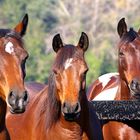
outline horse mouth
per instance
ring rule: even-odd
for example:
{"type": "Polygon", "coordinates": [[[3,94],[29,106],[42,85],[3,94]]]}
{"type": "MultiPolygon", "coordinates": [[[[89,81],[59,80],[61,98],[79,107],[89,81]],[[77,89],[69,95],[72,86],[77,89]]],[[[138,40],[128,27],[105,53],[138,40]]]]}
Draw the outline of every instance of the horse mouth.
{"type": "Polygon", "coordinates": [[[66,114],[62,113],[66,121],[76,121],[80,116],[80,112],[76,113],[66,113],[68,114],[64,113],[66,114]]]}
{"type": "Polygon", "coordinates": [[[25,108],[20,109],[18,108],[16,109],[10,108],[10,112],[13,114],[20,114],[25,112],[25,108]]]}
{"type": "Polygon", "coordinates": [[[139,100],[140,100],[140,93],[134,93],[133,96],[134,99],[139,100]]]}
{"type": "Polygon", "coordinates": [[[140,100],[140,91],[139,90],[135,88],[130,85],[129,84],[129,88],[132,98],[136,100],[140,100]]]}
{"type": "Polygon", "coordinates": [[[131,94],[133,99],[140,100],[140,92],[137,92],[131,89],[130,90],[131,94]]]}

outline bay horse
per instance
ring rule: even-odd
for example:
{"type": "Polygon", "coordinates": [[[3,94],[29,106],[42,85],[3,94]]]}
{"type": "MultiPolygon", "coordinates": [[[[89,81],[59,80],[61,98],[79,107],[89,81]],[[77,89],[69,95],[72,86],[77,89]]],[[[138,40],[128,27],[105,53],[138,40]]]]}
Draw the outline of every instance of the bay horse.
{"type": "Polygon", "coordinates": [[[95,112],[90,103],[87,99],[86,92],[86,72],[88,71],[88,67],[86,63],[84,58],[84,54],[88,47],[88,38],[86,34],[82,32],[78,45],[76,46],[69,44],[64,45],[61,39],[60,34],[55,35],[53,39],[53,44],[52,42],[53,49],[56,53],[56,57],[54,63],[52,67],[52,71],[50,75],[48,80],[48,84],[41,92],[37,94],[31,99],[31,97],[26,112],[23,114],[16,115],[8,114],[7,117],[7,127],[9,131],[12,140],[73,140],[71,139],[80,140],[102,140],[102,134],[100,124],[95,112]]]}
{"type": "Polygon", "coordinates": [[[7,104],[11,113],[23,113],[25,110],[26,105],[28,101],[28,95],[27,90],[26,90],[24,85],[25,69],[25,63],[28,56],[27,52],[23,46],[23,42],[22,38],[25,34],[28,22],[28,15],[26,14],[20,22],[12,29],[0,29],[0,140],[8,140],[10,139],[5,125],[5,117],[7,108],[7,104]]]}
{"type": "MultiPolygon", "coordinates": [[[[140,38],[139,31],[137,32],[132,29],[134,28],[130,28],[128,32],[127,25],[124,18],[122,18],[119,22],[117,27],[118,33],[120,37],[120,41],[118,45],[118,73],[110,73],[100,76],[95,82],[91,84],[87,92],[88,99],[91,100],[140,100],[140,38]]],[[[108,122],[104,124],[102,129],[103,131],[103,136],[105,140],[140,140],[140,121],[108,121],[108,122]]]]}

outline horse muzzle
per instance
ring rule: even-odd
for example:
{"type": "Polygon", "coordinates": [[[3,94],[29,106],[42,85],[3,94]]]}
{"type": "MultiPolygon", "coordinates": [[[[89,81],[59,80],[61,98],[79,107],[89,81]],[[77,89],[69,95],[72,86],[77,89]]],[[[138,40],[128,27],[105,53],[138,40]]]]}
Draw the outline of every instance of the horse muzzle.
{"type": "Polygon", "coordinates": [[[25,92],[20,96],[19,97],[16,93],[12,92],[9,94],[8,98],[8,102],[10,106],[10,112],[13,114],[24,113],[26,108],[26,106],[28,102],[29,98],[28,100],[28,96],[27,91],[23,91],[25,92]]]}
{"type": "Polygon", "coordinates": [[[81,107],[79,102],[75,103],[77,104],[71,105],[70,104],[65,102],[65,104],[64,102],[62,106],[61,107],[62,115],[64,116],[65,120],[70,121],[74,121],[76,120],[80,117],[81,107]]]}
{"type": "Polygon", "coordinates": [[[130,84],[130,90],[131,94],[134,99],[140,100],[140,80],[134,79],[133,79],[130,84]]]}

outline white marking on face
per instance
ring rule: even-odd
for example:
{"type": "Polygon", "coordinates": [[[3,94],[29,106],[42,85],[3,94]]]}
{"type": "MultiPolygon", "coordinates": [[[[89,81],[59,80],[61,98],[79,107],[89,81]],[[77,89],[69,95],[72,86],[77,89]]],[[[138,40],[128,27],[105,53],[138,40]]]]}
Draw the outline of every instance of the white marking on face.
{"type": "Polygon", "coordinates": [[[94,98],[93,100],[114,100],[116,96],[118,90],[118,86],[116,86],[116,87],[108,89],[103,91],[94,98]]]}
{"type": "Polygon", "coordinates": [[[104,88],[108,83],[111,79],[112,76],[120,75],[117,73],[108,73],[106,74],[105,74],[101,76],[98,78],[101,83],[102,83],[102,87],[104,88]]]}
{"type": "Polygon", "coordinates": [[[5,47],[5,51],[10,54],[14,52],[13,42],[12,44],[12,42],[8,42],[5,47]]]}
{"type": "Polygon", "coordinates": [[[66,69],[69,68],[72,64],[71,65],[73,58],[68,58],[70,59],[67,59],[64,65],[65,70],[66,69]]]}

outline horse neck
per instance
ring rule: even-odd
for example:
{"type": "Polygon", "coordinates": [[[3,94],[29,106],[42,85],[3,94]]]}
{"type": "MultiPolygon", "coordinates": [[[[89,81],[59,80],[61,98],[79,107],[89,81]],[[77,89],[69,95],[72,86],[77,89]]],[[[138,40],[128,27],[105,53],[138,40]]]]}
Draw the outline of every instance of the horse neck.
{"type": "Polygon", "coordinates": [[[96,114],[93,108],[92,103],[88,102],[86,94],[83,95],[85,95],[82,100],[81,103],[81,110],[82,108],[81,112],[80,117],[77,121],[73,122],[66,121],[62,115],[61,116],[60,121],[59,119],[58,123],[60,130],[64,130],[65,133],[66,131],[68,135],[74,136],[73,139],[91,140],[95,139],[96,140],[100,140],[102,136],[101,130],[100,123],[96,114]]]}
{"type": "Polygon", "coordinates": [[[128,88],[127,82],[122,79],[120,79],[120,83],[118,89],[117,95],[115,99],[118,100],[129,100],[131,98],[130,93],[129,86],[128,88]]]}
{"type": "MultiPolygon", "coordinates": [[[[54,108],[51,106],[49,106],[51,102],[47,103],[49,98],[46,96],[48,93],[48,91],[44,91],[42,94],[41,100],[38,100],[41,104],[41,107],[38,102],[36,105],[38,106],[34,112],[36,112],[37,113],[31,116],[39,115],[38,116],[35,120],[36,125],[35,129],[39,131],[41,135],[38,136],[40,140],[40,138],[46,138],[50,139],[56,137],[60,138],[64,138],[64,137],[69,140],[70,139],[83,139],[83,138],[87,140],[91,138],[93,134],[92,133],[94,132],[91,132],[93,124],[95,126],[94,124],[95,120],[95,115],[94,113],[94,117],[92,112],[93,110],[94,109],[90,108],[89,103],[86,96],[86,93],[83,93],[84,95],[81,100],[81,114],[78,120],[72,122],[68,121],[65,120],[61,112],[61,106],[59,107],[59,111],[54,112],[55,108],[54,108]],[[42,109],[40,113],[37,111],[39,110],[43,107],[42,106],[44,106],[46,107],[42,109]],[[67,132],[67,136],[66,134],[67,132]],[[50,110],[51,109],[53,110],[50,110]]],[[[95,132],[97,130],[95,129],[94,129],[95,132]]],[[[60,105],[59,103],[58,105],[60,105]]],[[[54,107],[56,107],[55,105],[54,107]]]]}

